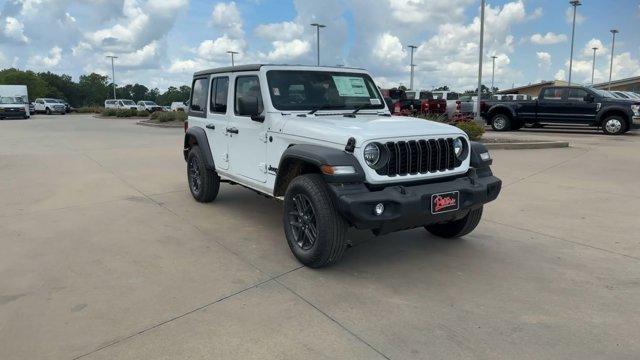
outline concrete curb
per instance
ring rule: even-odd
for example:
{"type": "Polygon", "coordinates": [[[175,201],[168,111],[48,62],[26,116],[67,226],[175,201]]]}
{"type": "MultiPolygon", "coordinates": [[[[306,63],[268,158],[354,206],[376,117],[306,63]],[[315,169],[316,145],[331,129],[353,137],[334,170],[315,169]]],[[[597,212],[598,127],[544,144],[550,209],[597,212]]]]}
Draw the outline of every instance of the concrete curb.
{"type": "Polygon", "coordinates": [[[569,147],[569,141],[540,141],[540,142],[500,143],[489,143],[483,144],[489,149],[517,150],[520,149],[539,149],[560,148],[564,148],[569,147]]]}
{"type": "Polygon", "coordinates": [[[152,127],[165,128],[183,128],[183,125],[177,124],[169,124],[153,123],[143,120],[136,122],[137,125],[144,126],[152,127]]]}

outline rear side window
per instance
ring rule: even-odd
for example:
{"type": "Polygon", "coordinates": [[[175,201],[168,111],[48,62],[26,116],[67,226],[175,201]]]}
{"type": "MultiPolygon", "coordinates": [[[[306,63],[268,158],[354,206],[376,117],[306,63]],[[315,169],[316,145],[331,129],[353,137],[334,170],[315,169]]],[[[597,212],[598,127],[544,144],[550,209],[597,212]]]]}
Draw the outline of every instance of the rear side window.
{"type": "Polygon", "coordinates": [[[208,88],[208,79],[206,78],[194,79],[192,88],[192,92],[189,110],[190,110],[190,116],[203,117],[205,116],[207,100],[208,88]]]}
{"type": "Polygon", "coordinates": [[[542,96],[543,99],[546,100],[558,101],[563,99],[564,96],[565,98],[566,93],[566,89],[560,88],[548,88],[543,91],[542,96]]]}
{"type": "Polygon", "coordinates": [[[211,107],[211,111],[215,113],[226,113],[227,109],[228,88],[229,84],[229,77],[218,77],[220,78],[215,78],[212,84],[211,107]]]}
{"type": "Polygon", "coordinates": [[[447,93],[447,100],[458,100],[459,98],[459,94],[457,93],[447,93]]]}

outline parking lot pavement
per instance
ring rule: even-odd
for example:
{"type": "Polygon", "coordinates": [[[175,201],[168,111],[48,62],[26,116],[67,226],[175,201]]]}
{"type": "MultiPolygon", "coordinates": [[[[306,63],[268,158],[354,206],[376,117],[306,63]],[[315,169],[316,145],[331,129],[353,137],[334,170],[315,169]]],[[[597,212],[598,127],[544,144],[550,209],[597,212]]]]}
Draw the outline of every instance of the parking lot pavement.
{"type": "Polygon", "coordinates": [[[186,189],[180,130],[139,127],[130,120],[100,120],[82,114],[0,122],[0,359],[103,359],[318,358],[409,359],[432,358],[636,358],[640,350],[640,314],[637,309],[640,292],[640,207],[636,190],[640,175],[639,134],[611,138],[595,132],[540,129],[508,133],[508,137],[570,139],[570,149],[494,150],[494,172],[506,182],[500,198],[486,207],[484,220],[474,233],[454,242],[436,239],[419,229],[376,237],[356,231],[351,235],[358,241],[338,265],[320,271],[301,267],[291,255],[281,232],[280,204],[244,189],[223,184],[219,198],[212,204],[195,203],[186,189]]]}

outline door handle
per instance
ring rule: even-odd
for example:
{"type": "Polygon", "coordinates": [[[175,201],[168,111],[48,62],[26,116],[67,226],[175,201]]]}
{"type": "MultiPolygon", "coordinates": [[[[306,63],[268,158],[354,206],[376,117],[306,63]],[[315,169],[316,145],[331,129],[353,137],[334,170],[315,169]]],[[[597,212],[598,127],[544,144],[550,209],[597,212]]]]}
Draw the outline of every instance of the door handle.
{"type": "Polygon", "coordinates": [[[211,123],[207,124],[206,127],[208,129],[213,129],[211,130],[215,129],[215,125],[211,123]]]}
{"type": "Polygon", "coordinates": [[[238,134],[239,132],[239,130],[237,128],[233,127],[231,128],[226,128],[226,132],[229,133],[234,134],[238,134]]]}

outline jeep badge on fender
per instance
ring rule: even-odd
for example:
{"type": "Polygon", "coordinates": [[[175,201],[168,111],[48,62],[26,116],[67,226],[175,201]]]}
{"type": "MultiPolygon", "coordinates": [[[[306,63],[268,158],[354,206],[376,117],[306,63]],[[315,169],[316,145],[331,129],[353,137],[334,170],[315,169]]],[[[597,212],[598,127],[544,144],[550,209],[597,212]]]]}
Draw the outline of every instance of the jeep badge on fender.
{"type": "Polygon", "coordinates": [[[192,196],[199,202],[211,202],[217,197],[221,182],[238,184],[283,201],[283,224],[285,237],[294,256],[302,263],[311,267],[320,267],[339,261],[347,247],[346,231],[350,227],[370,230],[377,235],[421,226],[436,236],[448,238],[464,236],[474,230],[481,218],[484,204],[496,199],[501,189],[501,181],[493,175],[490,167],[492,160],[486,148],[481,144],[469,141],[465,133],[456,127],[416,118],[392,116],[379,90],[368,73],[362,69],[274,65],[245,65],[200,71],[194,74],[184,142],[184,157],[187,163],[187,179],[192,196]]]}

